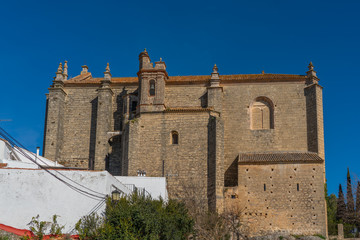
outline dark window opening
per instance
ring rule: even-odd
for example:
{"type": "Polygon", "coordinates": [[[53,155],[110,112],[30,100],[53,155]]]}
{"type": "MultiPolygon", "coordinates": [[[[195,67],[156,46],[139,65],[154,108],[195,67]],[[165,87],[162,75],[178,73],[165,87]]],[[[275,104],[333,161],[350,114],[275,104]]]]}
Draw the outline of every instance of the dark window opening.
{"type": "Polygon", "coordinates": [[[266,191],[266,184],[264,184],[264,191],[266,191]]]}
{"type": "Polygon", "coordinates": [[[137,103],[137,101],[133,101],[131,104],[131,112],[136,111],[137,103]]]}
{"type": "Polygon", "coordinates": [[[297,191],[299,191],[299,183],[297,183],[297,191]]]}
{"type": "Polygon", "coordinates": [[[173,146],[175,143],[177,145],[179,141],[179,137],[178,132],[174,131],[172,133],[172,142],[173,146]]]}
{"type": "Polygon", "coordinates": [[[155,96],[155,81],[153,80],[150,81],[149,95],[151,96],[155,96]]]}
{"type": "Polygon", "coordinates": [[[231,195],[231,198],[234,199],[236,198],[236,195],[231,195]]]}

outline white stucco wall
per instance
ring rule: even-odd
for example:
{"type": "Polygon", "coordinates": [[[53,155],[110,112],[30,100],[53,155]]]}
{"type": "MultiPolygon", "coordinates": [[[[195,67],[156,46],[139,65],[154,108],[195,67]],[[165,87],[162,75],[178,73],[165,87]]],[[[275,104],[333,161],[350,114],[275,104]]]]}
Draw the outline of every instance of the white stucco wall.
{"type": "MultiPolygon", "coordinates": [[[[39,214],[40,220],[47,221],[51,221],[53,215],[56,214],[60,216],[58,220],[60,224],[65,225],[66,232],[72,229],[77,221],[83,216],[88,214],[94,206],[98,204],[100,200],[91,199],[73,190],[43,170],[33,169],[8,169],[4,168],[0,170],[0,223],[18,228],[28,228],[27,224],[31,221],[31,218],[39,214]]],[[[110,194],[115,189],[113,185],[128,195],[131,191],[106,171],[81,171],[57,170],[69,178],[95,191],[105,194],[110,194]]],[[[96,212],[101,213],[104,209],[105,205],[96,212]]],[[[54,170],[50,171],[57,174],[54,170]]],[[[70,181],[65,179],[68,183],[70,181]]]]}
{"type": "Polygon", "coordinates": [[[0,139],[0,162],[3,159],[10,159],[9,149],[8,148],[6,144],[3,140],[0,139]]]}
{"type": "Polygon", "coordinates": [[[157,199],[161,196],[162,199],[166,201],[168,200],[168,196],[166,186],[166,178],[164,177],[152,177],[132,176],[115,176],[116,180],[117,179],[124,184],[133,184],[138,188],[145,188],[148,193],[150,194],[153,199],[157,199]]]}
{"type": "Polygon", "coordinates": [[[41,168],[37,164],[47,167],[52,166],[61,167],[63,166],[59,164],[43,157],[31,152],[21,148],[17,147],[12,147],[9,143],[4,141],[5,140],[0,139],[0,163],[4,163],[8,165],[4,168],[24,168],[37,169],[41,168]]]}

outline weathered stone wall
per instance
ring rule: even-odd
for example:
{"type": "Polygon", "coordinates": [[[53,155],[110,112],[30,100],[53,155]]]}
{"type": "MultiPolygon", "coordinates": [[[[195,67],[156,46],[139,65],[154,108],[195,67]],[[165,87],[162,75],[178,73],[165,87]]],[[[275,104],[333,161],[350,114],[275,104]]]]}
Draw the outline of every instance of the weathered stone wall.
{"type": "MultiPolygon", "coordinates": [[[[51,125],[58,124],[59,120],[63,126],[63,133],[61,139],[62,146],[61,153],[56,160],[67,166],[86,168],[92,168],[95,159],[96,143],[96,129],[98,121],[98,86],[65,87],[66,95],[64,102],[64,107],[61,109],[62,113],[59,118],[57,114],[58,103],[54,104],[53,93],[49,97],[48,117],[47,124],[48,125],[45,138],[47,143],[45,153],[48,158],[55,159],[55,146],[53,151],[47,146],[54,142],[56,143],[57,135],[53,133],[59,126],[53,127],[51,125]]],[[[124,89],[122,85],[114,90],[114,94],[112,97],[112,111],[109,117],[111,118],[109,131],[120,131],[121,129],[123,109],[122,110],[124,92],[132,92],[137,88],[131,87],[124,89]]],[[[121,154],[120,137],[114,138],[112,147],[108,146],[103,146],[109,153],[110,166],[120,168],[120,158],[121,154]]],[[[55,101],[60,101],[60,98],[55,101]]],[[[117,173],[120,174],[118,169],[117,173]]]]}
{"type": "Polygon", "coordinates": [[[236,162],[239,152],[274,151],[307,151],[307,136],[306,113],[306,100],[304,94],[304,89],[305,85],[301,82],[296,83],[282,83],[244,84],[224,85],[224,98],[222,116],[225,123],[224,139],[225,153],[225,186],[236,186],[237,166],[236,162]],[[250,130],[250,109],[251,103],[259,96],[264,96],[271,100],[274,106],[274,129],[264,130],[250,130]]]}
{"type": "Polygon", "coordinates": [[[61,162],[67,166],[87,168],[89,167],[89,160],[93,161],[95,156],[95,151],[97,116],[97,107],[98,103],[97,92],[97,87],[92,87],[82,88],[66,88],[67,95],[65,111],[63,116],[64,120],[63,153],[61,156],[61,162]]]}
{"type": "Polygon", "coordinates": [[[128,175],[136,176],[138,169],[146,171],[147,176],[163,176],[167,177],[168,188],[170,196],[179,197],[177,194],[184,190],[193,192],[206,199],[207,185],[208,151],[208,135],[209,113],[205,112],[170,113],[167,112],[163,113],[143,113],[141,117],[129,121],[129,135],[128,175]],[[179,144],[171,144],[171,131],[177,131],[179,135],[179,144]]]}
{"type": "Polygon", "coordinates": [[[267,234],[272,232],[283,231],[293,234],[303,234],[307,235],[320,234],[326,237],[325,207],[324,194],[323,173],[322,164],[300,163],[289,164],[280,163],[278,164],[264,164],[266,165],[255,164],[247,165],[239,164],[239,186],[232,192],[225,193],[228,205],[233,201],[238,201],[242,211],[243,221],[249,225],[251,233],[259,235],[267,234]],[[236,193],[235,199],[230,195],[236,193]]]}
{"type": "Polygon", "coordinates": [[[279,230],[287,230],[295,234],[309,234],[320,233],[325,235],[326,221],[323,187],[325,176],[324,164],[268,164],[238,165],[238,157],[240,152],[299,151],[315,151],[324,159],[322,96],[322,88],[317,85],[306,86],[305,79],[285,82],[265,82],[257,81],[237,83],[225,81],[221,84],[185,81],[181,83],[173,81],[163,86],[167,74],[162,69],[160,74],[154,69],[149,72],[145,69],[139,72],[139,78],[143,80],[144,89],[139,89],[135,82],[128,85],[119,82],[111,84],[112,96],[99,93],[100,84],[80,85],[76,87],[65,84],[64,91],[51,89],[49,94],[45,142],[45,156],[60,161],[67,166],[92,168],[103,159],[108,164],[99,164],[97,168],[107,168],[112,174],[136,176],[138,170],[145,170],[148,176],[166,176],[170,197],[180,198],[193,196],[199,199],[212,209],[223,210],[224,206],[223,191],[224,187],[229,187],[236,197],[224,201],[241,204],[245,207],[244,216],[254,228],[254,233],[263,228],[264,233],[279,230]],[[272,116],[265,129],[260,129],[264,124],[255,126],[257,130],[251,130],[251,105],[260,98],[268,100],[264,105],[269,108],[266,117],[272,116]],[[148,96],[149,80],[156,79],[157,88],[156,96],[148,96]],[[106,131],[121,131],[123,135],[113,137],[107,144],[106,131]],[[179,144],[171,144],[171,131],[177,131],[179,135],[179,144]],[[138,102],[136,110],[132,109],[134,99],[138,102]]]}
{"type": "Polygon", "coordinates": [[[202,84],[200,85],[201,84],[197,85],[167,85],[165,91],[165,103],[166,107],[202,107],[206,106],[206,96],[205,96],[207,92],[206,86],[202,84]]]}
{"type": "Polygon", "coordinates": [[[63,144],[64,129],[66,129],[64,126],[64,121],[63,116],[65,115],[64,110],[65,112],[65,103],[67,96],[66,92],[61,88],[51,88],[47,97],[47,102],[46,106],[47,108],[46,113],[47,113],[45,126],[44,149],[44,156],[55,161],[61,161],[61,157],[63,153],[63,144]]]}
{"type": "MultiPolygon", "coordinates": [[[[120,164],[114,164],[117,162],[113,160],[113,164],[110,164],[110,160],[109,151],[110,153],[109,137],[108,133],[113,131],[112,125],[113,115],[112,103],[113,101],[113,91],[107,86],[102,83],[102,86],[98,90],[98,98],[97,117],[96,136],[95,155],[95,159],[93,169],[98,170],[104,170],[102,169],[110,170],[110,165],[115,166],[117,165],[120,166],[120,164]]],[[[120,159],[117,161],[120,162],[120,159]]]]}

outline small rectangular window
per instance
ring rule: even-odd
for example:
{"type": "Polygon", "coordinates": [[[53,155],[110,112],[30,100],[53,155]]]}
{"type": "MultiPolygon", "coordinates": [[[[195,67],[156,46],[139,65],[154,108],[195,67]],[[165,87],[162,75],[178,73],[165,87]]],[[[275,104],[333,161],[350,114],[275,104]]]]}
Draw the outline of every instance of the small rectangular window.
{"type": "Polygon", "coordinates": [[[137,101],[133,101],[131,104],[131,112],[136,111],[137,103],[137,101]]]}
{"type": "Polygon", "coordinates": [[[264,184],[264,191],[266,191],[266,184],[264,184]]]}
{"type": "Polygon", "coordinates": [[[172,143],[173,145],[177,145],[179,142],[179,136],[178,132],[174,131],[172,131],[171,136],[172,134],[171,138],[172,136],[172,143]]]}
{"type": "Polygon", "coordinates": [[[299,191],[299,183],[297,183],[297,191],[299,191]]]}

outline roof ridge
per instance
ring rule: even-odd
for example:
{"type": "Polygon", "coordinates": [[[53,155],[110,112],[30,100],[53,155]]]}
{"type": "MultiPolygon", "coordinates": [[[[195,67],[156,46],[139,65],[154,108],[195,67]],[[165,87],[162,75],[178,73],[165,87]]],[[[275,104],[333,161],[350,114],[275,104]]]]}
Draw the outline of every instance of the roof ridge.
{"type": "MultiPolygon", "coordinates": [[[[263,81],[277,81],[275,80],[284,81],[294,81],[292,80],[301,81],[306,79],[307,75],[291,74],[265,73],[260,73],[258,74],[238,74],[220,75],[221,82],[224,83],[234,81],[254,81],[258,80],[263,81]]],[[[211,75],[190,75],[182,76],[170,76],[166,81],[170,83],[193,82],[205,82],[211,79],[211,75]]],[[[85,74],[79,75],[65,81],[65,83],[100,83],[101,80],[105,78],[101,77],[93,78],[90,72],[85,74]]],[[[139,80],[137,76],[132,76],[130,77],[113,77],[112,80],[113,83],[135,83],[139,80]]]]}

